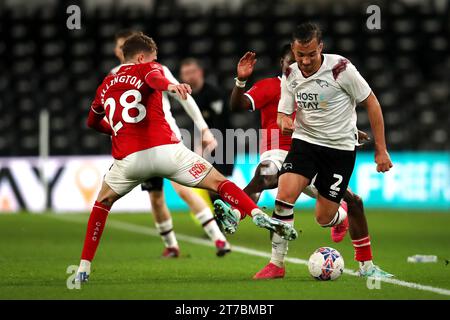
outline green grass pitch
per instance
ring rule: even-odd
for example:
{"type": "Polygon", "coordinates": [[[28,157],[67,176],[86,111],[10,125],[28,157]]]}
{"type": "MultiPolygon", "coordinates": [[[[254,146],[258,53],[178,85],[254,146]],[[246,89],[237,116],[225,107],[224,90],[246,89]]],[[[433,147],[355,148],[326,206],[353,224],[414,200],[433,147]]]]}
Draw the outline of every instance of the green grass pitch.
{"type": "MultiPolygon", "coordinates": [[[[214,248],[180,239],[181,258],[167,260],[160,258],[163,247],[159,237],[147,233],[154,224],[150,214],[111,214],[94,262],[90,282],[77,289],[69,290],[66,285],[67,267],[78,264],[88,216],[87,214],[56,215],[52,214],[36,215],[24,214],[0,215],[0,299],[341,299],[450,299],[450,267],[443,262],[450,257],[450,214],[441,213],[367,210],[375,263],[395,275],[398,280],[446,290],[443,294],[382,282],[379,289],[368,289],[366,280],[345,273],[337,281],[319,282],[311,277],[305,265],[288,262],[286,277],[278,280],[254,281],[251,276],[267,263],[267,258],[236,252],[221,258],[216,257],[214,248]],[[438,263],[420,264],[407,263],[407,257],[416,254],[433,254],[440,258],[438,263]]],[[[329,230],[320,228],[315,222],[311,211],[302,210],[296,214],[296,228],[302,231],[298,239],[290,243],[289,257],[305,259],[319,246],[332,246],[342,253],[347,269],[357,270],[357,264],[353,259],[353,249],[348,235],[342,243],[336,244],[331,241],[329,230]]],[[[268,231],[258,228],[248,219],[241,224],[237,233],[228,238],[233,245],[271,253],[268,231]]],[[[173,213],[175,230],[178,234],[205,239],[202,229],[195,224],[187,212],[173,213]]]]}

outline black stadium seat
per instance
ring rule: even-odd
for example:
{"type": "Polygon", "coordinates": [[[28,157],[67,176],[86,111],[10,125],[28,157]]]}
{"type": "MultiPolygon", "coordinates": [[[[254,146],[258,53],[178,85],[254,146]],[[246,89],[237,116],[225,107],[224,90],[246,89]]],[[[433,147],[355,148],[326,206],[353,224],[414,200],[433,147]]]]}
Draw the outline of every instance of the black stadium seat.
{"type": "MultiPolygon", "coordinates": [[[[38,113],[44,108],[50,111],[51,125],[51,154],[96,154],[109,152],[109,138],[86,128],[85,121],[96,88],[102,79],[117,63],[113,51],[113,36],[116,31],[123,28],[138,28],[151,35],[159,46],[158,59],[170,68],[176,76],[181,59],[192,56],[201,60],[205,66],[208,78],[219,84],[227,97],[232,89],[237,61],[247,50],[254,50],[258,56],[258,64],[249,84],[261,77],[278,75],[278,55],[280,47],[289,41],[292,30],[297,23],[307,19],[320,23],[324,30],[325,51],[344,55],[352,61],[367,80],[378,97],[384,110],[388,142],[393,150],[450,150],[448,131],[450,124],[450,46],[448,17],[423,6],[406,5],[399,1],[377,1],[382,7],[382,30],[369,30],[364,27],[367,15],[358,2],[336,3],[328,7],[309,2],[275,1],[245,1],[242,8],[234,10],[226,5],[216,5],[207,9],[197,6],[182,7],[175,1],[156,1],[152,9],[141,10],[137,7],[99,7],[92,11],[83,9],[82,30],[68,30],[61,16],[60,7],[28,7],[0,8],[0,102],[0,145],[1,155],[32,155],[38,153],[38,113]]],[[[236,114],[234,125],[246,128],[254,126],[254,118],[236,114]]],[[[370,131],[370,126],[366,112],[357,107],[359,128],[370,131]]]]}

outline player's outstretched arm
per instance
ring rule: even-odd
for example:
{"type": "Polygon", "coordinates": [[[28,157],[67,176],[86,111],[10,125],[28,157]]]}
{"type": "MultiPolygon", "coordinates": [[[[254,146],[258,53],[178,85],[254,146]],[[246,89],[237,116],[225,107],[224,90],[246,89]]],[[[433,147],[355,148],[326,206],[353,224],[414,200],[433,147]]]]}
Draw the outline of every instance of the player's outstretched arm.
{"type": "Polygon", "coordinates": [[[360,103],[366,107],[374,138],[375,146],[375,161],[377,165],[377,172],[385,172],[390,170],[393,165],[386,147],[384,127],[384,122],[381,107],[376,97],[372,91],[369,96],[365,100],[360,103]]]}
{"type": "MultiPolygon", "coordinates": [[[[199,130],[200,131],[205,133],[209,132],[208,126],[202,115],[201,111],[196,102],[191,95],[188,95],[186,100],[181,99],[179,96],[172,92],[169,92],[170,95],[178,101],[199,130]]],[[[179,85],[180,83],[173,75],[169,69],[165,66],[163,66],[164,74],[167,79],[173,84],[179,85]]]]}
{"type": "Polygon", "coordinates": [[[253,72],[255,63],[257,61],[255,52],[247,52],[240,60],[237,66],[237,74],[236,83],[232,91],[230,102],[230,106],[232,111],[243,110],[247,110],[252,108],[251,103],[249,99],[244,95],[245,88],[245,84],[247,80],[253,72]]]}

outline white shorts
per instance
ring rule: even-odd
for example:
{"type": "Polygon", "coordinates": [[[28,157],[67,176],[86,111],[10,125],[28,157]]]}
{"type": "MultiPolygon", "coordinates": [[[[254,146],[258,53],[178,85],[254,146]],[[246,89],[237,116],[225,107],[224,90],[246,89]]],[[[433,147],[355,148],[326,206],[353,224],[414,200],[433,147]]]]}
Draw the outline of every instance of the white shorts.
{"type": "MultiPolygon", "coordinates": [[[[288,151],[280,149],[273,149],[271,150],[265,151],[265,152],[261,154],[260,161],[260,163],[264,161],[270,161],[274,163],[277,167],[279,172],[281,170],[282,166],[283,163],[288,153],[288,151]]],[[[308,186],[304,189],[303,193],[312,198],[317,198],[318,193],[317,189],[314,185],[314,184],[316,177],[315,175],[314,177],[308,186]]]]}
{"type": "Polygon", "coordinates": [[[158,146],[133,153],[120,160],[115,159],[112,166],[105,176],[104,180],[113,191],[120,195],[124,195],[131,191],[136,186],[152,177],[163,177],[189,187],[194,187],[206,177],[213,166],[199,155],[191,151],[181,143],[175,144],[171,144],[158,146]]]}

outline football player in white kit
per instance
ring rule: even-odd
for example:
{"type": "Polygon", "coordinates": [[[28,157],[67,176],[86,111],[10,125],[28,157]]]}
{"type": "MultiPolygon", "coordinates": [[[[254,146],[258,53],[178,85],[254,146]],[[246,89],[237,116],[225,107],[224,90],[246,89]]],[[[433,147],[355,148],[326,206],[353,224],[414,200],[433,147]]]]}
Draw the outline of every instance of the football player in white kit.
{"type": "MultiPolygon", "coordinates": [[[[162,256],[168,258],[174,258],[179,256],[180,252],[179,247],[173,227],[172,219],[164,197],[163,188],[163,178],[159,177],[154,177],[141,184],[142,190],[148,192],[150,200],[156,228],[160,234],[165,246],[162,256]]],[[[183,186],[175,182],[171,181],[173,187],[177,193],[186,203],[194,214],[196,218],[202,226],[205,232],[214,243],[216,247],[216,253],[219,257],[223,256],[231,251],[230,245],[216,223],[210,208],[203,198],[191,188],[183,186]]],[[[208,127],[194,99],[189,95],[186,100],[181,99],[175,94],[168,92],[163,92],[163,107],[167,122],[178,139],[181,139],[181,133],[171,112],[171,107],[169,99],[169,95],[178,101],[202,134],[202,145],[205,150],[212,150],[217,146],[217,142],[208,127]]],[[[125,41],[132,36],[142,32],[133,30],[121,30],[115,34],[115,44],[114,53],[122,65],[124,61],[122,47],[125,41]]],[[[165,77],[172,83],[179,84],[179,81],[175,78],[167,67],[163,65],[165,77]]],[[[110,72],[114,73],[119,69],[121,64],[110,72]]]]}
{"type": "MultiPolygon", "coordinates": [[[[294,220],[293,208],[296,201],[315,176],[314,185],[318,191],[315,211],[316,221],[323,227],[332,227],[341,224],[345,218],[337,209],[346,191],[354,166],[356,154],[355,147],[358,142],[358,133],[356,125],[356,105],[360,104],[367,109],[375,144],[375,159],[377,172],[387,172],[392,166],[385,142],[383,116],[378,100],[365,80],[347,58],[332,54],[322,54],[323,45],[320,27],[311,23],[302,23],[294,32],[291,46],[296,62],[290,65],[282,76],[281,83],[281,94],[278,106],[278,125],[284,135],[292,135],[292,144],[281,169],[275,206],[274,217],[293,224],[294,220]],[[297,113],[293,122],[293,113],[297,113]]],[[[352,241],[355,251],[355,260],[360,262],[360,276],[393,277],[372,263],[372,255],[367,227],[364,236],[352,241]]],[[[287,242],[274,234],[272,238],[272,257],[269,263],[255,277],[259,279],[282,278],[285,274],[285,258],[288,247],[287,242]]],[[[236,226],[240,219],[237,214],[233,221],[236,226]]]]}
{"type": "MultiPolygon", "coordinates": [[[[342,219],[337,210],[347,188],[354,166],[356,154],[355,148],[358,138],[356,125],[357,119],[355,107],[359,104],[366,108],[374,138],[376,170],[380,172],[390,171],[392,163],[386,146],[382,111],[379,102],[370,87],[351,62],[342,56],[331,54],[322,54],[323,45],[320,27],[311,23],[303,23],[297,27],[293,35],[292,50],[296,60],[282,77],[281,86],[281,96],[278,109],[278,124],[284,134],[292,134],[293,142],[289,153],[286,158],[281,172],[275,210],[277,216],[293,222],[293,205],[313,177],[316,176],[315,185],[319,191],[315,210],[316,221],[322,226],[331,227],[340,223],[342,219]],[[297,110],[295,123],[290,115],[297,110]]],[[[360,261],[360,268],[359,272],[361,276],[393,277],[376,266],[371,261],[370,237],[352,241],[357,255],[367,256],[367,260],[360,261]]],[[[280,263],[284,263],[282,248],[286,242],[280,238],[280,263]]]]}

